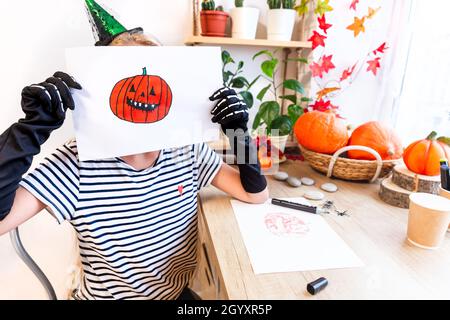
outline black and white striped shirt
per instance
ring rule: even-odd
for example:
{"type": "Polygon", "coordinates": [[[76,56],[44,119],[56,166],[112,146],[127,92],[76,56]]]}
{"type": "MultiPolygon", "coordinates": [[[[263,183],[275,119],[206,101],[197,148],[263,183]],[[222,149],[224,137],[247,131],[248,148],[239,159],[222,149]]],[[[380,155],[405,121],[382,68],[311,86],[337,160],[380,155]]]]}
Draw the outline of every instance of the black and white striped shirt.
{"type": "Polygon", "coordinates": [[[21,185],[44,203],[60,223],[67,219],[77,232],[83,269],[83,279],[76,297],[82,299],[176,299],[192,276],[196,265],[197,223],[197,192],[209,184],[221,167],[221,158],[205,144],[162,150],[153,167],[137,171],[119,158],[96,161],[79,161],[76,142],[72,140],[60,148],[22,181],[21,185]]]}

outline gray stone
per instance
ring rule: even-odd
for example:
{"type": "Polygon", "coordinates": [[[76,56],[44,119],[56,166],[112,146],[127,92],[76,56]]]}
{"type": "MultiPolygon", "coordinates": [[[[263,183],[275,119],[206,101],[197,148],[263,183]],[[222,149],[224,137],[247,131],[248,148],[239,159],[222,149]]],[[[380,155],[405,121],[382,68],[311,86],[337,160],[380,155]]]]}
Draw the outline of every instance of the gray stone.
{"type": "Polygon", "coordinates": [[[330,193],[333,193],[338,191],[338,187],[335,184],[331,183],[326,183],[322,185],[321,188],[323,190],[330,193]]]}
{"type": "Polygon", "coordinates": [[[303,177],[301,180],[302,184],[307,186],[311,186],[315,184],[315,181],[312,179],[308,177],[303,177]]]}
{"type": "Polygon", "coordinates": [[[286,181],[289,177],[287,173],[285,172],[280,171],[275,174],[274,175],[274,179],[275,179],[279,181],[286,181]]]}
{"type": "Polygon", "coordinates": [[[302,186],[300,185],[302,184],[300,180],[294,177],[290,177],[287,179],[287,183],[292,187],[296,187],[295,188],[302,186]]]}
{"type": "Polygon", "coordinates": [[[325,197],[323,193],[319,191],[309,191],[304,194],[304,196],[305,198],[311,200],[321,200],[325,197]]]}

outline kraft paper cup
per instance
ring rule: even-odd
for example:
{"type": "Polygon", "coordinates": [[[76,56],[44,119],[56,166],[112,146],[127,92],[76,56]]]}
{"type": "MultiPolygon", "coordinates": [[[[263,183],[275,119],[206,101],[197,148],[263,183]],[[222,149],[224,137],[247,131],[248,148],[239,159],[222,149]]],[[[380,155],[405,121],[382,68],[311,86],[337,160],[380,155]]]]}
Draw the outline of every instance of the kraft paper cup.
{"type": "MultiPolygon", "coordinates": [[[[444,189],[441,187],[440,186],[440,190],[439,192],[441,196],[446,198],[449,199],[450,199],[450,191],[448,191],[444,189]]],[[[450,231],[450,226],[449,224],[448,231],[449,233],[450,231]]]]}
{"type": "Polygon", "coordinates": [[[410,243],[421,248],[428,249],[437,249],[441,244],[444,238],[450,222],[450,200],[443,197],[426,193],[414,193],[410,195],[410,202],[407,233],[407,238],[410,243]]]}

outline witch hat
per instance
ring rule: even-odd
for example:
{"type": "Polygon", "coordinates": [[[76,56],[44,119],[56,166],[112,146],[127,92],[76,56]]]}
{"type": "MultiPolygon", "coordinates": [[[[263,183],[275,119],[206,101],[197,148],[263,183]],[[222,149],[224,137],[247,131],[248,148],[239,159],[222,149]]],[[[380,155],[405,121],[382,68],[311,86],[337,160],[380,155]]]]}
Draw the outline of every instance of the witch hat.
{"type": "Polygon", "coordinates": [[[85,0],[86,6],[88,13],[89,18],[96,40],[96,46],[106,46],[110,44],[116,37],[123,33],[127,32],[132,33],[143,32],[143,28],[136,28],[128,30],[118,21],[94,0],[85,0]]]}

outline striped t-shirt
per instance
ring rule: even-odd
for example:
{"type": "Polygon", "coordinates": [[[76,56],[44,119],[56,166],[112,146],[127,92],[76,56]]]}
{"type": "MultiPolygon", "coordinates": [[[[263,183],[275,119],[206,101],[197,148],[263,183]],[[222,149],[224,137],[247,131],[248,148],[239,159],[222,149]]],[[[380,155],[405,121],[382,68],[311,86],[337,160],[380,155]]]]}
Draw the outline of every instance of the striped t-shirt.
{"type": "Polygon", "coordinates": [[[153,167],[138,171],[119,158],[96,161],[79,161],[76,142],[72,140],[60,148],[22,181],[21,185],[45,204],[60,223],[66,219],[72,224],[77,233],[83,269],[83,277],[75,298],[80,299],[176,299],[192,277],[196,265],[197,231],[197,195],[199,190],[211,183],[222,164],[220,157],[204,144],[162,150],[153,167]]]}

